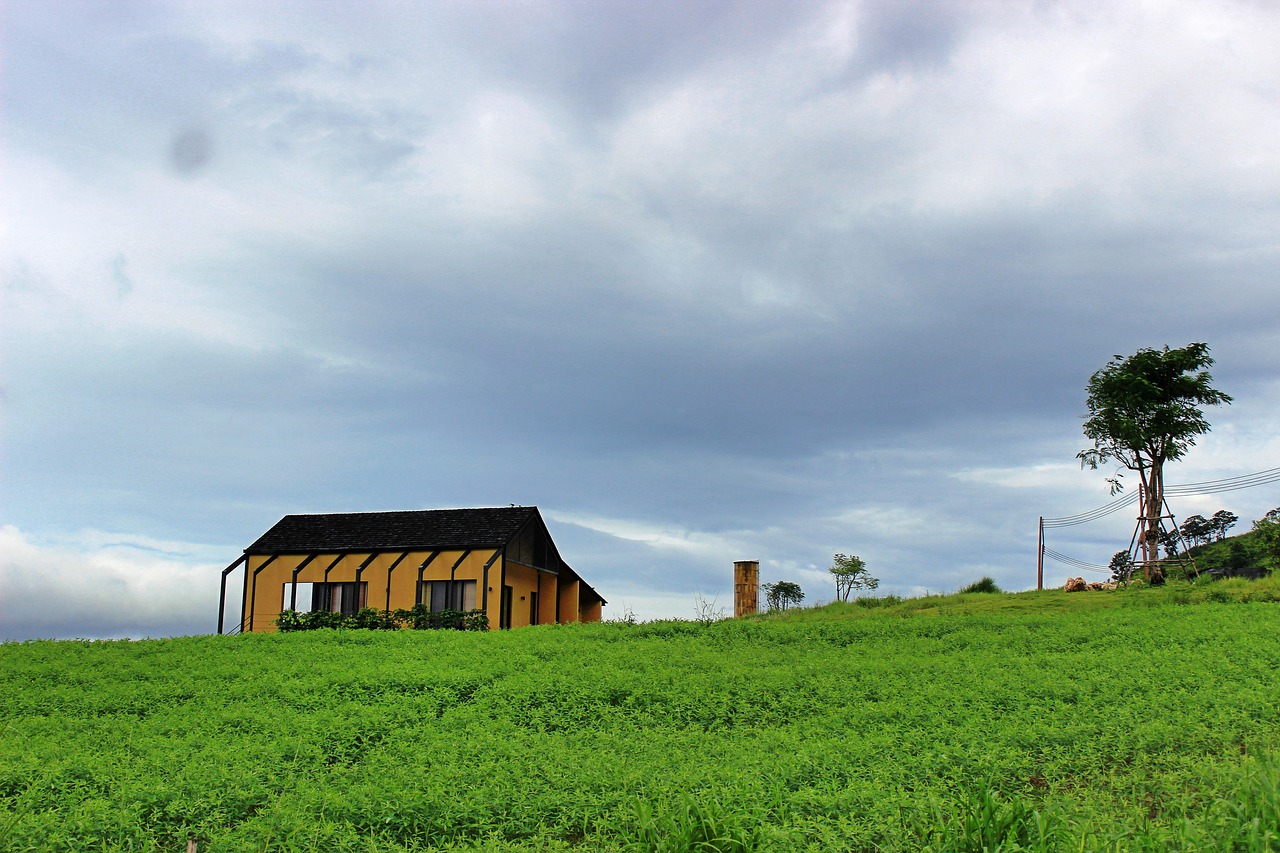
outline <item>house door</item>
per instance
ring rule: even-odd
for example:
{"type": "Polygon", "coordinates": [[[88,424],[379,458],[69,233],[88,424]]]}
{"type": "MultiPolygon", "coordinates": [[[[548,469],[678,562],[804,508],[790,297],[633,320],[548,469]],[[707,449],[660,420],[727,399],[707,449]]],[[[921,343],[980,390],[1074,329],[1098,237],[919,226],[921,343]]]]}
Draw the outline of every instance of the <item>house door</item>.
{"type": "Polygon", "coordinates": [[[513,587],[505,584],[502,588],[500,611],[500,628],[505,629],[511,628],[511,622],[513,599],[513,587]]]}

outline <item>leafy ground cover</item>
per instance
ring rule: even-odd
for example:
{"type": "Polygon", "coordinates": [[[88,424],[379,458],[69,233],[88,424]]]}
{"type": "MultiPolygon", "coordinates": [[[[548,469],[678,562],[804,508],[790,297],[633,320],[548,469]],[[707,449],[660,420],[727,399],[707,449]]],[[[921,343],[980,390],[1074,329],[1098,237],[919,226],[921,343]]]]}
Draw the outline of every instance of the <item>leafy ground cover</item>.
{"type": "Polygon", "coordinates": [[[184,850],[192,838],[201,850],[642,850],[649,851],[1280,850],[1280,627],[1279,586],[1264,581],[1095,593],[972,594],[844,604],[749,620],[548,626],[493,633],[331,631],[127,642],[32,642],[0,645],[0,850],[184,850]]]}

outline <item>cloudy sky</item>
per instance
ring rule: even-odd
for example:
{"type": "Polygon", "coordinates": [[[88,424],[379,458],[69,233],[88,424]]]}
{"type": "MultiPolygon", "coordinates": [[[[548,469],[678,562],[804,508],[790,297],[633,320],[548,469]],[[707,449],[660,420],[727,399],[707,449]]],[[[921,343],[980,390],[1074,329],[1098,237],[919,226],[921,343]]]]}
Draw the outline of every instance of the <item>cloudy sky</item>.
{"type": "MultiPolygon", "coordinates": [[[[1236,399],[1168,481],[1185,484],[1280,467],[1280,9],[1266,2],[1051,2],[684,0],[669,2],[171,2],[6,0],[1,14],[0,369],[0,638],[165,636],[214,630],[219,571],[284,513],[535,504],[567,559],[610,601],[605,616],[692,616],[698,596],[731,609],[732,561],[758,558],[763,580],[798,581],[811,603],[832,597],[825,571],[835,551],[862,555],[886,592],[950,591],[988,574],[1007,590],[1034,587],[1037,517],[1079,514],[1111,501],[1102,473],[1079,470],[1085,381],[1114,354],[1204,340],[1213,348],[1215,384],[1236,399]]],[[[1130,541],[1132,512],[1050,533],[1052,549],[1097,564],[1130,541]]],[[[1179,515],[1229,508],[1247,522],[1280,503],[1280,486],[1179,500],[1179,515]]],[[[1078,572],[1050,562],[1046,584],[1078,572]]]]}

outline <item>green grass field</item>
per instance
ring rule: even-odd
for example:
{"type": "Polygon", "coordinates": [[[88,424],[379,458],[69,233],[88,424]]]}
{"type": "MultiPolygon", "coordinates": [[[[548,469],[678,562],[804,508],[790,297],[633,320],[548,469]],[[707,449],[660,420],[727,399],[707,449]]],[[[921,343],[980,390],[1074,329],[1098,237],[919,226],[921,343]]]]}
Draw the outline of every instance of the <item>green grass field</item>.
{"type": "Polygon", "coordinates": [[[492,633],[339,631],[127,642],[39,642],[0,644],[0,850],[182,851],[193,838],[201,851],[542,850],[739,851],[1280,850],[1280,586],[1269,580],[1114,592],[965,595],[834,606],[739,621],[551,626],[492,633]]]}

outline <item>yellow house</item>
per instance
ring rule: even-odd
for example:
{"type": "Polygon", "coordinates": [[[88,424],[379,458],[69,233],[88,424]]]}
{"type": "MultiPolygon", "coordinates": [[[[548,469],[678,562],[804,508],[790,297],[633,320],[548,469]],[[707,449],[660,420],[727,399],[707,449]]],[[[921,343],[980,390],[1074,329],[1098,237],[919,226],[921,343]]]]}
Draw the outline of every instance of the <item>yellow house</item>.
{"type": "Polygon", "coordinates": [[[483,610],[492,629],[600,620],[605,600],[562,560],[536,507],[514,507],[291,515],[285,516],[243,552],[243,556],[222,571],[218,632],[223,634],[228,574],[244,564],[240,632],[273,632],[281,611],[325,609],[350,614],[366,606],[381,610],[409,609],[420,603],[432,610],[483,610]]]}

